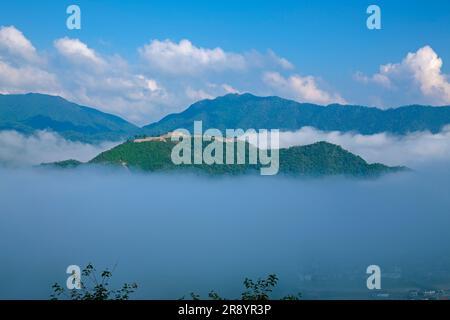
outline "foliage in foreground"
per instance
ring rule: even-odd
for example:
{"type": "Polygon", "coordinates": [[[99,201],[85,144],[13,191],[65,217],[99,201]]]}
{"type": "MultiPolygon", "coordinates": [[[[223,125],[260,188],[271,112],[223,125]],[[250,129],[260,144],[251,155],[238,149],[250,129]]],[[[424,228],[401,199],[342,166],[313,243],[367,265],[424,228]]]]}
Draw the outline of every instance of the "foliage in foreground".
{"type": "Polygon", "coordinates": [[[81,281],[81,289],[75,289],[67,290],[56,282],[52,287],[53,292],[50,297],[53,300],[63,299],[76,300],[128,300],[130,296],[138,287],[136,283],[124,283],[120,289],[110,289],[110,280],[112,276],[112,272],[107,269],[103,271],[98,275],[93,265],[89,263],[82,271],[82,279],[86,279],[86,281],[81,281]]]}
{"type": "MultiPolygon", "coordinates": [[[[110,280],[112,276],[112,272],[107,269],[97,274],[97,271],[90,262],[82,271],[82,279],[86,279],[86,281],[81,281],[81,289],[66,289],[56,282],[52,287],[53,292],[50,297],[53,300],[65,299],[72,300],[128,300],[138,287],[136,283],[124,283],[120,289],[114,289],[110,288],[110,280]]],[[[243,283],[245,290],[237,300],[271,300],[270,295],[278,283],[278,277],[274,274],[270,274],[267,278],[254,280],[246,278],[243,283]]],[[[208,294],[208,298],[214,300],[227,300],[214,291],[212,291],[208,294]]],[[[302,294],[298,293],[297,295],[287,295],[280,300],[299,300],[302,294]]],[[[201,300],[200,295],[194,293],[190,293],[190,298],[194,300],[201,300]]]]}
{"type": "MultiPolygon", "coordinates": [[[[270,295],[278,283],[278,278],[275,274],[271,274],[265,279],[258,279],[254,282],[252,279],[246,278],[243,283],[245,290],[237,300],[271,300],[270,295]]],[[[223,298],[215,291],[211,291],[208,295],[209,298],[213,300],[228,300],[223,298]]],[[[288,295],[280,299],[282,300],[299,300],[301,297],[301,292],[296,295],[288,295]]],[[[190,298],[194,300],[199,300],[201,299],[200,295],[194,293],[190,293],[190,298]]]]}

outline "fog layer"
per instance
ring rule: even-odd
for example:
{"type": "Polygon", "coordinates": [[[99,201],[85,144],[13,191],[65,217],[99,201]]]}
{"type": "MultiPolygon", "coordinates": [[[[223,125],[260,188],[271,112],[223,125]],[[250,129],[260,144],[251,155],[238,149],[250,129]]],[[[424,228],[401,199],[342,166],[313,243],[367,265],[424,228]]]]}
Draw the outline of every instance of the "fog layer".
{"type": "Polygon", "coordinates": [[[88,161],[100,153],[111,148],[120,142],[102,142],[98,144],[91,144],[67,140],[56,133],[45,131],[37,131],[31,135],[25,135],[13,130],[11,131],[0,131],[0,165],[15,166],[13,167],[36,165],[46,162],[52,162],[70,159],[75,159],[81,161],[88,161]]]}
{"type": "MultiPolygon", "coordinates": [[[[0,169],[0,298],[49,298],[51,284],[57,281],[64,285],[67,277],[65,270],[69,264],[84,265],[90,261],[100,268],[116,266],[114,284],[135,281],[140,285],[136,298],[163,298],[176,299],[193,291],[205,296],[212,288],[231,298],[239,296],[244,277],[260,277],[275,272],[281,279],[275,295],[303,292],[306,297],[365,297],[371,294],[366,287],[366,267],[371,264],[379,264],[384,273],[400,272],[401,285],[429,287],[448,284],[450,241],[450,199],[448,195],[450,184],[450,170],[444,168],[387,176],[378,180],[363,181],[336,179],[304,180],[274,177],[209,178],[192,176],[150,175],[92,169],[57,171],[30,169],[0,169]]],[[[382,282],[384,290],[400,285],[387,279],[382,282]]]]}
{"type": "MultiPolygon", "coordinates": [[[[342,146],[345,149],[355,154],[360,156],[369,162],[377,162],[395,166],[399,165],[408,166],[412,168],[419,168],[428,166],[432,163],[446,161],[450,161],[450,126],[446,126],[441,132],[434,134],[427,131],[410,133],[405,135],[394,135],[386,132],[370,135],[363,135],[358,133],[334,131],[328,132],[309,127],[305,127],[296,131],[280,132],[280,147],[283,148],[294,146],[311,144],[320,141],[325,141],[342,146]]],[[[266,140],[262,138],[263,148],[266,140]]]]}
{"type": "MultiPolygon", "coordinates": [[[[369,162],[378,162],[393,166],[400,165],[408,166],[412,168],[422,168],[441,162],[450,162],[450,125],[440,132],[435,134],[428,132],[416,132],[401,136],[394,135],[387,133],[382,133],[371,135],[362,135],[357,133],[333,131],[327,132],[308,127],[292,132],[280,132],[279,147],[283,148],[314,143],[320,141],[327,141],[341,146],[351,152],[362,157],[369,162]]],[[[6,164],[10,166],[20,166],[35,165],[45,162],[51,162],[72,159],[83,161],[90,160],[100,153],[111,148],[120,142],[104,142],[97,144],[90,144],[66,140],[56,133],[38,130],[35,134],[27,136],[15,131],[0,131],[0,164],[6,164]]],[[[259,146],[264,148],[268,138],[264,136],[259,146]]]]}

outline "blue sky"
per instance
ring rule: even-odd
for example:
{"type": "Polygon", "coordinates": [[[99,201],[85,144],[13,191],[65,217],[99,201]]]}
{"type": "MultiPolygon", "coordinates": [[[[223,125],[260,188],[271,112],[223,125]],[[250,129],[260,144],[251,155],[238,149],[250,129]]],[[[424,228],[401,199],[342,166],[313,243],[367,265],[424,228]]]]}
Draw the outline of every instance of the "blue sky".
{"type": "MultiPolygon", "coordinates": [[[[333,102],[363,104],[384,107],[391,107],[403,104],[418,103],[437,105],[450,104],[450,86],[446,75],[450,72],[450,2],[444,1],[299,1],[105,1],[17,1],[2,3],[0,14],[0,26],[14,26],[32,45],[45,62],[39,61],[33,67],[54,75],[52,91],[30,85],[22,86],[0,81],[0,90],[4,92],[37,91],[55,92],[81,103],[92,105],[125,117],[135,122],[144,122],[156,119],[167,113],[180,110],[197,97],[211,97],[225,93],[218,90],[219,86],[226,85],[239,92],[248,91],[258,94],[275,94],[298,100],[325,104],[333,102]],[[141,50],[153,40],[163,41],[170,39],[170,44],[178,45],[182,39],[187,39],[196,53],[209,55],[217,47],[233,57],[226,62],[247,64],[242,69],[220,66],[209,66],[201,74],[194,77],[187,71],[177,77],[165,67],[156,65],[160,55],[145,55],[141,50]],[[154,82],[152,88],[164,88],[166,95],[164,99],[133,91],[133,98],[115,98],[114,107],[104,107],[106,97],[90,97],[91,88],[80,88],[83,79],[129,79],[139,75],[154,82]],[[95,74],[83,73],[80,61],[74,66],[60,58],[55,49],[56,39],[77,39],[105,61],[105,70],[95,74]],[[66,7],[71,4],[79,4],[82,14],[82,29],[74,31],[66,28],[66,7]],[[379,4],[382,14],[382,30],[367,30],[366,25],[366,8],[371,4],[379,4]],[[423,63],[433,65],[440,59],[443,64],[439,69],[423,75],[423,63]],[[274,57],[290,62],[290,68],[275,66],[274,57]],[[126,71],[112,70],[118,64],[117,57],[127,63],[126,71]],[[134,104],[126,105],[128,100],[137,100],[138,95],[144,95],[144,105],[134,104]],[[186,92],[187,83],[192,87],[190,97],[182,97],[171,92],[186,92]],[[69,83],[65,72],[69,69],[80,78],[69,83]],[[397,65],[390,71],[380,72],[380,66],[390,64],[397,65]],[[247,67],[258,52],[258,66],[247,67]],[[417,54],[404,63],[408,53],[417,54]]],[[[9,66],[21,69],[22,65],[4,52],[0,57],[9,66]]],[[[178,65],[178,60],[169,60],[167,64],[178,65]]],[[[104,85],[105,95],[110,91],[104,85]]]]}

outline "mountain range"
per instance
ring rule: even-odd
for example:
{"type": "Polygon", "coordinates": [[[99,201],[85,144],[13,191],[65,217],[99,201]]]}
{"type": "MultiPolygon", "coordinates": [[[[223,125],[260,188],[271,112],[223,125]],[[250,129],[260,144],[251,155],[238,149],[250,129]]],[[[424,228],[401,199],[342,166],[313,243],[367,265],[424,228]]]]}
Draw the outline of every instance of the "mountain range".
{"type": "Polygon", "coordinates": [[[336,105],[322,106],[306,103],[301,103],[276,97],[259,97],[249,94],[229,94],[221,97],[196,102],[180,113],[169,114],[159,121],[140,128],[119,117],[70,102],[60,97],[40,94],[26,94],[22,95],[0,95],[0,130],[15,130],[29,135],[36,130],[50,130],[58,133],[67,139],[88,142],[96,142],[106,140],[118,141],[139,135],[146,136],[157,136],[179,128],[191,130],[195,120],[203,120],[203,128],[216,128],[222,130],[240,128],[245,130],[250,128],[259,129],[279,129],[283,131],[293,131],[308,126],[325,131],[357,132],[363,134],[372,134],[384,132],[395,134],[406,134],[410,132],[425,131],[436,133],[450,123],[450,106],[437,107],[414,105],[384,110],[376,108],[352,105],[336,105]]]}
{"type": "Polygon", "coordinates": [[[169,115],[159,121],[144,127],[145,133],[149,135],[157,135],[180,128],[185,128],[191,131],[194,120],[202,120],[204,128],[216,128],[223,131],[227,128],[258,129],[279,129],[283,131],[292,131],[307,126],[326,131],[358,132],[362,134],[374,134],[384,132],[396,134],[406,134],[410,132],[422,131],[439,132],[445,125],[450,124],[450,106],[437,107],[414,105],[384,110],[376,108],[352,105],[341,105],[335,104],[324,106],[306,103],[300,103],[274,96],[270,97],[259,97],[249,94],[229,94],[212,100],[203,100],[193,104],[183,112],[169,115]]]}

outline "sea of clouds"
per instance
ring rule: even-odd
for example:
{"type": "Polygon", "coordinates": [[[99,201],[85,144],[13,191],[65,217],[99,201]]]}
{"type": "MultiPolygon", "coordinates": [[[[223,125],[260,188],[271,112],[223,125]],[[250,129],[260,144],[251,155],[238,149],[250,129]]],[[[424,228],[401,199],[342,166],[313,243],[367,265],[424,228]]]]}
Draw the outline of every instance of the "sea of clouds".
{"type": "Polygon", "coordinates": [[[274,273],[280,277],[280,284],[274,293],[275,297],[302,292],[306,298],[368,298],[373,293],[366,289],[366,267],[373,264],[379,265],[386,276],[382,281],[382,289],[444,287],[450,285],[450,232],[450,199],[448,195],[450,184],[450,169],[445,167],[386,176],[380,179],[367,181],[332,178],[310,180],[263,176],[208,178],[191,175],[133,174],[126,171],[102,168],[81,168],[73,170],[18,168],[0,169],[1,212],[0,217],[0,299],[48,298],[54,281],[64,285],[67,277],[66,267],[73,264],[83,266],[91,261],[98,269],[114,268],[113,286],[118,287],[124,282],[136,281],[140,286],[135,298],[160,299],[177,299],[196,291],[204,297],[213,289],[228,298],[237,298],[243,289],[242,282],[245,277],[258,278],[274,273]],[[392,279],[387,276],[396,271],[401,278],[392,279]]]}
{"type": "MultiPolygon", "coordinates": [[[[284,148],[311,144],[320,141],[326,141],[341,146],[345,149],[355,154],[360,156],[370,163],[377,162],[393,166],[400,165],[404,165],[413,168],[418,168],[435,163],[445,162],[450,160],[450,126],[446,126],[441,132],[434,134],[428,131],[410,133],[405,135],[396,135],[384,132],[382,133],[367,135],[351,132],[329,131],[323,131],[310,127],[305,127],[296,131],[280,132],[279,148],[284,148]]],[[[262,140],[262,147],[266,147],[265,142],[268,138],[264,136],[262,140]]],[[[255,135],[250,135],[250,141],[256,141],[255,135]]]]}
{"type": "Polygon", "coordinates": [[[0,132],[0,162],[0,171],[0,298],[48,298],[54,281],[65,284],[67,266],[73,264],[83,266],[92,261],[98,268],[116,267],[113,285],[134,281],[140,285],[136,298],[177,299],[194,291],[205,296],[212,288],[230,298],[239,297],[244,277],[258,278],[274,272],[282,279],[274,294],[279,296],[302,292],[306,298],[370,298],[372,293],[365,287],[367,265],[376,264],[387,274],[401,275],[382,280],[383,289],[416,286],[423,288],[448,287],[450,283],[449,235],[450,211],[449,127],[437,134],[422,132],[399,137],[383,133],[367,136],[349,133],[323,132],[310,128],[304,128],[296,132],[285,132],[280,135],[282,146],[307,144],[322,140],[338,144],[370,161],[407,165],[417,170],[366,181],[341,178],[297,179],[278,176],[270,177],[233,177],[211,178],[188,175],[130,173],[119,169],[90,167],[67,170],[29,167],[42,162],[69,159],[88,160],[100,152],[113,146],[113,142],[96,145],[68,141],[56,134],[43,131],[27,136],[11,131],[0,132]]]}
{"type": "MultiPolygon", "coordinates": [[[[389,165],[402,165],[414,168],[418,168],[436,163],[442,163],[450,160],[450,126],[446,126],[440,133],[432,133],[428,131],[410,133],[405,135],[396,135],[385,132],[371,135],[363,135],[358,133],[333,131],[328,132],[309,127],[305,127],[296,131],[280,132],[280,147],[285,148],[293,146],[307,145],[319,141],[325,141],[336,144],[353,153],[360,156],[370,163],[377,162],[389,165]]],[[[45,131],[38,131],[31,135],[26,135],[13,131],[0,131],[0,164],[14,166],[37,165],[41,163],[73,159],[81,161],[88,161],[100,153],[113,147],[120,143],[108,141],[97,144],[91,144],[67,140],[56,133],[45,131]]],[[[264,140],[260,146],[264,147],[264,140]]]]}
{"type": "Polygon", "coordinates": [[[56,133],[47,131],[37,131],[31,135],[25,135],[15,131],[10,130],[8,131],[0,131],[0,164],[8,166],[23,166],[38,165],[42,163],[74,159],[81,161],[88,161],[100,153],[113,147],[121,142],[104,142],[97,144],[91,144],[67,140],[56,133]]]}

